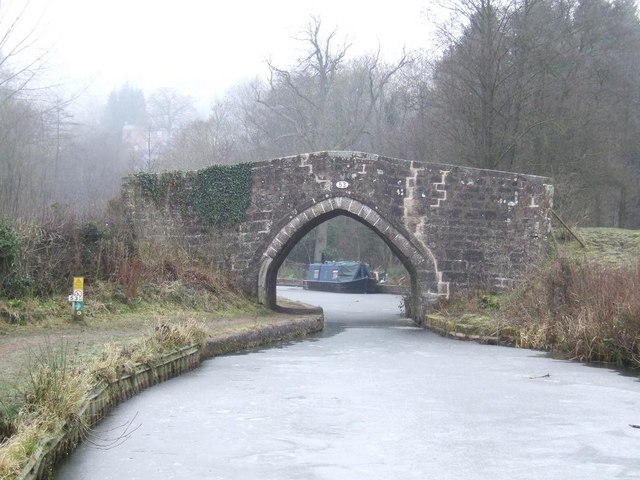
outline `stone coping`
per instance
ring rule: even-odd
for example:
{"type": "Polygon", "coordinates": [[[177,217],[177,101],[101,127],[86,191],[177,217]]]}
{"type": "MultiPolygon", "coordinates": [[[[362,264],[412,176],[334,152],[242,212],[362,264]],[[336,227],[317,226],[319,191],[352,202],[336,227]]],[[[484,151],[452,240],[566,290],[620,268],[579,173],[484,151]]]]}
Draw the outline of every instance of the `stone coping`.
{"type": "Polygon", "coordinates": [[[427,329],[444,336],[460,340],[473,341],[493,345],[516,346],[516,332],[512,329],[507,327],[488,333],[483,329],[477,326],[463,323],[456,320],[428,314],[425,322],[423,326],[427,329]]]}
{"type": "Polygon", "coordinates": [[[271,163],[279,161],[297,161],[301,158],[322,157],[327,156],[338,160],[349,161],[372,162],[380,160],[385,160],[395,162],[403,162],[413,164],[429,165],[434,166],[452,169],[458,169],[473,172],[485,172],[504,177],[517,176],[537,183],[548,184],[552,182],[551,178],[545,176],[482,168],[445,163],[420,160],[411,160],[358,151],[335,151],[330,150],[324,151],[309,152],[249,162],[256,168],[269,166],[271,163]]]}

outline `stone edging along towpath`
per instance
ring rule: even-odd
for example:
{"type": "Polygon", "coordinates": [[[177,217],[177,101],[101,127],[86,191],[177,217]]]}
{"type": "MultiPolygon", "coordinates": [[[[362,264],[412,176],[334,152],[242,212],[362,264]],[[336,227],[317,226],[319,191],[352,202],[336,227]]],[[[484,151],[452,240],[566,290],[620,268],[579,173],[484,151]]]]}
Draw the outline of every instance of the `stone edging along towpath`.
{"type": "Polygon", "coordinates": [[[496,325],[491,328],[465,323],[461,320],[438,315],[428,314],[425,321],[424,327],[428,330],[432,331],[442,336],[460,340],[472,341],[492,345],[513,346],[517,346],[517,333],[512,327],[506,327],[498,328],[496,325]]]}
{"type": "Polygon", "coordinates": [[[324,317],[321,309],[315,309],[302,316],[293,316],[288,322],[254,327],[208,340],[202,350],[196,346],[190,346],[164,356],[153,366],[139,365],[133,373],[125,375],[110,383],[103,381],[97,385],[90,397],[78,413],[77,419],[66,424],[61,431],[36,447],[31,459],[19,476],[18,480],[44,480],[49,478],[55,466],[67,456],[83,440],[86,428],[94,425],[102,419],[112,408],[148,387],[196,368],[205,359],[295,339],[321,331],[324,325],[324,317]]]}

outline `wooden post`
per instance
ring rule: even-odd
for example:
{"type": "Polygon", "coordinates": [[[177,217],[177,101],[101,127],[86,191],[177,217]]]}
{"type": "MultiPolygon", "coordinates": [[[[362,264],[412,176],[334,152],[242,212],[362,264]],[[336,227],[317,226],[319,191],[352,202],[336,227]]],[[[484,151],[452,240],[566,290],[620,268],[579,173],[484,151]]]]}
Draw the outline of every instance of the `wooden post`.
{"type": "Polygon", "coordinates": [[[570,234],[579,242],[582,247],[583,248],[587,248],[586,244],[584,242],[581,238],[579,238],[577,234],[573,232],[573,230],[560,218],[556,212],[552,209],[551,212],[553,215],[570,234]]]}

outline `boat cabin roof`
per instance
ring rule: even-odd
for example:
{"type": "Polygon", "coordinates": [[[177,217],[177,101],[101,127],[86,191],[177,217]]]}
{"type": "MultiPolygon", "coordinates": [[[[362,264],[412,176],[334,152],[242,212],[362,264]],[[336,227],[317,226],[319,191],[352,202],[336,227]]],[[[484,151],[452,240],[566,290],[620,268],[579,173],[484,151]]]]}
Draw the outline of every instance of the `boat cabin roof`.
{"type": "Polygon", "coordinates": [[[367,265],[363,262],[353,261],[337,261],[335,262],[313,263],[308,265],[307,271],[306,280],[317,281],[338,282],[345,282],[370,277],[367,265]]]}

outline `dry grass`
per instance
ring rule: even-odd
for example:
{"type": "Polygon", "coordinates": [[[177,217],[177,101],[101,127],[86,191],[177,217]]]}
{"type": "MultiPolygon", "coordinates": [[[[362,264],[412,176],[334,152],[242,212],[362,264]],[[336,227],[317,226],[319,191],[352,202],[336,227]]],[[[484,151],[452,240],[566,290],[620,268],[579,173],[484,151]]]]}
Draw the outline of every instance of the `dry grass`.
{"type": "Polygon", "coordinates": [[[12,480],[17,478],[22,468],[28,461],[35,450],[41,437],[40,436],[41,429],[40,425],[34,422],[21,427],[18,432],[0,445],[0,480],[12,480]]]}
{"type": "Polygon", "coordinates": [[[88,367],[83,367],[66,343],[54,348],[48,341],[38,352],[31,353],[26,375],[27,381],[20,387],[21,409],[12,422],[13,435],[0,444],[0,480],[15,478],[28,461],[38,445],[70,423],[84,427],[78,415],[98,380],[113,382],[124,374],[134,371],[137,364],[152,365],[165,354],[190,345],[203,345],[207,337],[207,330],[203,323],[191,320],[175,324],[160,323],[145,337],[126,346],[107,345],[99,358],[88,367]]]}
{"type": "Polygon", "coordinates": [[[147,340],[155,346],[155,350],[161,353],[170,350],[175,350],[190,345],[196,345],[203,347],[207,336],[207,332],[203,323],[190,319],[185,322],[174,325],[161,324],[156,326],[153,335],[147,340]]]}
{"type": "Polygon", "coordinates": [[[20,387],[19,394],[22,399],[22,406],[12,425],[14,433],[0,447],[0,479],[15,478],[34,452],[37,446],[51,435],[59,430],[68,422],[78,420],[77,415],[83,405],[87,401],[94,382],[90,373],[74,365],[66,343],[56,348],[47,342],[39,351],[32,354],[31,361],[26,374],[28,381],[20,387]]]}
{"type": "Polygon", "coordinates": [[[635,368],[640,366],[640,231],[592,228],[579,230],[587,245],[586,249],[580,248],[577,242],[566,239],[558,245],[558,252],[541,267],[532,268],[526,275],[524,281],[505,294],[499,296],[475,292],[459,295],[439,305],[439,312],[447,321],[456,324],[472,324],[481,321],[491,326],[491,318],[496,329],[509,333],[509,341],[514,341],[518,346],[558,352],[568,357],[588,362],[605,362],[635,368]]]}
{"type": "Polygon", "coordinates": [[[640,261],[620,265],[620,264],[603,263],[590,259],[578,260],[574,258],[559,257],[531,276],[527,282],[512,292],[505,303],[502,313],[505,319],[518,328],[522,346],[554,350],[567,353],[573,358],[585,361],[613,362],[619,365],[640,367],[640,277],[640,261]]]}
{"type": "Polygon", "coordinates": [[[93,362],[91,370],[96,378],[112,382],[123,375],[132,373],[138,364],[153,365],[161,355],[189,346],[196,345],[202,348],[207,338],[207,329],[203,323],[188,318],[186,321],[175,324],[161,323],[157,324],[153,330],[139,340],[127,345],[106,344],[101,356],[93,362]]]}
{"type": "Polygon", "coordinates": [[[132,373],[134,371],[136,363],[133,359],[133,347],[111,343],[105,345],[101,355],[94,360],[91,369],[98,380],[103,380],[109,383],[116,381],[121,376],[132,373]]]}
{"type": "Polygon", "coordinates": [[[129,229],[107,218],[84,222],[70,216],[50,220],[41,225],[26,223],[14,226],[20,240],[15,262],[8,273],[16,279],[14,289],[0,289],[0,323],[25,325],[45,322],[52,318],[70,317],[67,297],[71,290],[71,277],[80,276],[85,277],[85,317],[103,314],[123,313],[170,305],[196,310],[219,311],[237,303],[248,303],[234,283],[211,264],[210,259],[202,258],[191,251],[148,243],[137,243],[131,238],[129,229]]]}

